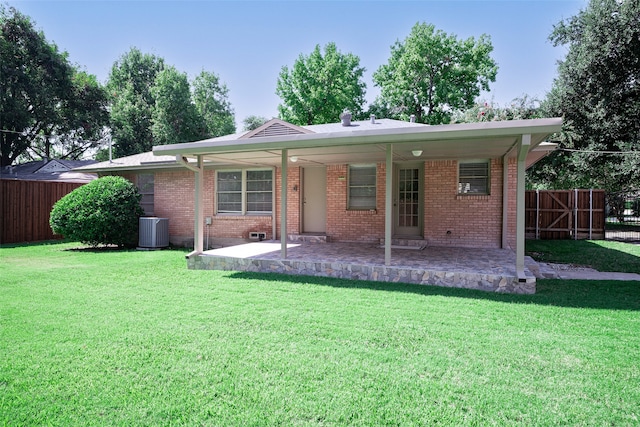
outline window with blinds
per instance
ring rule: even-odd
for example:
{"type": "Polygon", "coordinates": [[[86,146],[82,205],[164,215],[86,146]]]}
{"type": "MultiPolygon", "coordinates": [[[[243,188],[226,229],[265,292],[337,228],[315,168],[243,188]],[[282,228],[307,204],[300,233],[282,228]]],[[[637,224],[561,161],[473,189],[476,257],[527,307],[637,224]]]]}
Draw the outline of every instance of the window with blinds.
{"type": "Polygon", "coordinates": [[[489,194],[489,161],[475,161],[473,162],[459,162],[459,168],[458,191],[459,194],[489,194]]]}
{"type": "Polygon", "coordinates": [[[272,213],[272,193],[273,189],[272,174],[272,170],[248,170],[246,173],[246,213],[272,213]]]}
{"type": "Polygon", "coordinates": [[[357,210],[368,210],[376,208],[376,164],[371,165],[349,165],[348,174],[348,209],[357,210]]]}
{"type": "Polygon", "coordinates": [[[272,170],[235,170],[233,171],[217,171],[216,189],[217,213],[224,214],[272,214],[273,192],[273,174],[272,170]]]}

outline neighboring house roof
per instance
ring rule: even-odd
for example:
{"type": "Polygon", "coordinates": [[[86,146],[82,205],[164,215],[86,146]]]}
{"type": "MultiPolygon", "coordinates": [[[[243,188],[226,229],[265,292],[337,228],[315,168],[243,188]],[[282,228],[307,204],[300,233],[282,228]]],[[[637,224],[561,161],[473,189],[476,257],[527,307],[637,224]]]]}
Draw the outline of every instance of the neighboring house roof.
{"type": "Polygon", "coordinates": [[[81,172],[118,171],[121,170],[141,170],[174,168],[178,166],[176,160],[176,156],[155,156],[152,151],[119,158],[109,161],[105,161],[77,168],[75,170],[81,172]]]}
{"type": "Polygon", "coordinates": [[[529,166],[555,148],[554,144],[543,144],[544,139],[550,134],[560,131],[562,120],[558,118],[429,126],[424,124],[387,119],[380,119],[351,122],[350,127],[338,123],[304,126],[296,126],[278,119],[273,119],[253,131],[233,134],[194,142],[157,146],[150,152],[100,163],[78,169],[86,171],[106,171],[140,169],[174,168],[178,166],[176,156],[194,159],[201,155],[206,165],[219,166],[235,165],[244,167],[277,166],[282,162],[282,150],[288,150],[289,159],[297,161],[300,166],[322,165],[345,163],[372,163],[385,161],[386,145],[392,143],[394,161],[473,159],[493,158],[507,156],[516,158],[518,141],[524,134],[531,134],[530,158],[526,160],[529,166]]]}
{"type": "Polygon", "coordinates": [[[6,166],[0,169],[0,178],[8,180],[28,180],[47,181],[70,182],[87,183],[97,178],[96,174],[83,172],[75,171],[76,168],[96,163],[94,160],[72,160],[50,159],[39,160],[12,166],[6,166]]]}

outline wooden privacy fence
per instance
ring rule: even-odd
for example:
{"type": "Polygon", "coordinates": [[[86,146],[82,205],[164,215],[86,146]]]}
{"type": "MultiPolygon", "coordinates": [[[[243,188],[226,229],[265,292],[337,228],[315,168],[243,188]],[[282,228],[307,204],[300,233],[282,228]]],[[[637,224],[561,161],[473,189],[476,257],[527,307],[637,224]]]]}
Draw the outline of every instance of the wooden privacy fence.
{"type": "Polygon", "coordinates": [[[57,200],[84,184],[78,183],[42,181],[8,180],[0,180],[0,244],[48,240],[61,237],[53,234],[49,224],[50,211],[57,200]]]}
{"type": "Polygon", "coordinates": [[[526,238],[537,239],[605,239],[605,190],[576,190],[527,190],[525,196],[526,216],[525,225],[526,238]]]}

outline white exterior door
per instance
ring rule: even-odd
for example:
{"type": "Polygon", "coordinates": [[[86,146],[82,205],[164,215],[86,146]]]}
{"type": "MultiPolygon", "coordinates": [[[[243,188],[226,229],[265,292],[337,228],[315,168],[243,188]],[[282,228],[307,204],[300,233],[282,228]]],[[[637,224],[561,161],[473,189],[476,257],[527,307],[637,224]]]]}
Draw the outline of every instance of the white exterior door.
{"type": "Polygon", "coordinates": [[[327,198],[326,191],[326,167],[303,167],[302,186],[302,227],[303,233],[326,233],[326,202],[327,198]]]}

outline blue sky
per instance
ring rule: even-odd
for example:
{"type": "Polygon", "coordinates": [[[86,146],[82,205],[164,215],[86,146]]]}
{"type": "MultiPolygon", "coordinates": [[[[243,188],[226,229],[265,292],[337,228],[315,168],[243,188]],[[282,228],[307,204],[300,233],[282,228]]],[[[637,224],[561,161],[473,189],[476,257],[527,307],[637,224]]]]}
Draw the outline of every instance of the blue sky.
{"type": "Polygon", "coordinates": [[[439,29],[462,38],[489,34],[494,48],[493,57],[499,65],[497,79],[490,92],[482,95],[484,100],[492,100],[503,106],[523,94],[543,98],[550,88],[556,72],[556,63],[567,51],[562,47],[554,48],[548,40],[553,25],[576,14],[588,4],[586,0],[421,1],[160,1],[46,1],[22,0],[7,2],[33,19],[49,40],[55,42],[61,50],[68,52],[70,60],[96,76],[104,83],[114,62],[132,47],[161,57],[191,78],[203,70],[216,72],[229,88],[229,95],[239,126],[247,115],[276,116],[279,99],[275,94],[276,81],[282,66],[291,66],[300,54],[308,55],[317,44],[336,43],[339,50],[357,55],[366,69],[367,101],[371,103],[379,92],[373,85],[371,75],[381,65],[388,61],[391,44],[406,37],[416,22],[432,23],[439,29]]]}

